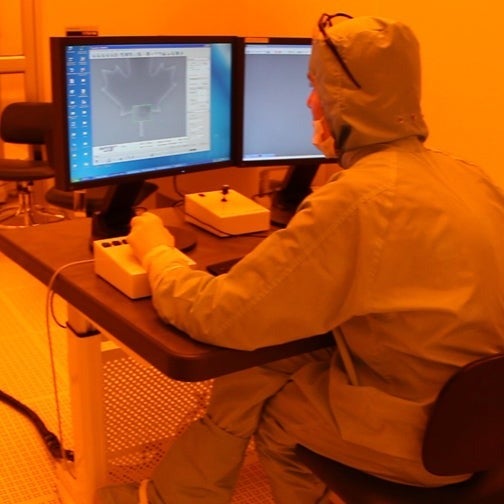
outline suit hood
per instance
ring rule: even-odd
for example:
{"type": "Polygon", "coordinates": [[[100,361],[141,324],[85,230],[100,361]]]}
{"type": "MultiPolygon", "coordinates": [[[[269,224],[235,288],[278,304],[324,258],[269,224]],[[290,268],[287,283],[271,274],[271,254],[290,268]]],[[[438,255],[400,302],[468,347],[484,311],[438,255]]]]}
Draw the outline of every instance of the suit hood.
{"type": "Polygon", "coordinates": [[[418,41],[410,29],[403,23],[383,18],[369,17],[352,18],[333,18],[333,25],[326,28],[327,35],[331,39],[350,71],[361,87],[357,87],[347,75],[317,28],[314,36],[309,70],[315,87],[320,97],[324,114],[340,152],[414,136],[424,141],[429,133],[421,112],[421,67],[418,41]]]}

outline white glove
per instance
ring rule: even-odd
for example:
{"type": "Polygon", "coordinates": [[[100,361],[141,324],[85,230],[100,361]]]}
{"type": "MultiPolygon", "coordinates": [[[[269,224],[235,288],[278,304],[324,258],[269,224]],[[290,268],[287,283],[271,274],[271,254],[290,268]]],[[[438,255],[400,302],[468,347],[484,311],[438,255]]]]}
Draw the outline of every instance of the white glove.
{"type": "Polygon", "coordinates": [[[174,237],[167,229],[160,218],[154,214],[147,211],[142,214],[134,217],[131,221],[131,230],[128,236],[128,241],[131,246],[134,253],[138,259],[142,264],[146,255],[155,248],[161,245],[172,247],[174,246],[174,237]]]}

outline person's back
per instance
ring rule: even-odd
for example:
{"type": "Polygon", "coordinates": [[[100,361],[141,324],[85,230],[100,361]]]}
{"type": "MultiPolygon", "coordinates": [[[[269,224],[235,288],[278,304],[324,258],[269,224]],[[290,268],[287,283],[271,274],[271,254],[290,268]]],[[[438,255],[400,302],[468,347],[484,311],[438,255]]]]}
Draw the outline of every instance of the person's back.
{"type": "MultiPolygon", "coordinates": [[[[503,313],[504,297],[504,239],[501,226],[504,221],[504,193],[478,168],[425,148],[417,139],[410,138],[354,151],[344,158],[350,166],[311,198],[331,202],[324,206],[324,218],[314,218],[320,230],[327,229],[335,215],[344,216],[334,239],[336,258],[354,272],[345,302],[338,301],[340,344],[348,347],[352,363],[346,367],[339,363],[333,373],[331,384],[332,408],[344,438],[348,441],[384,453],[419,460],[421,434],[428,411],[441,386],[457,368],[478,357],[504,349],[503,313]],[[352,248],[345,257],[336,244],[346,236],[352,237],[352,248]]],[[[322,267],[330,279],[331,267],[324,263],[322,267]]]]}
{"type": "MultiPolygon", "coordinates": [[[[399,141],[397,151],[393,143],[382,155],[387,157],[386,178],[390,177],[390,186],[382,195],[381,207],[375,208],[368,202],[369,222],[377,222],[376,235],[380,240],[369,254],[369,260],[375,262],[371,269],[373,275],[365,310],[369,314],[371,331],[359,331],[358,346],[369,348],[367,337],[373,338],[373,354],[380,357],[374,366],[372,376],[382,375],[384,389],[409,399],[427,398],[426,392],[437,393],[439,386],[455,369],[480,356],[503,348],[504,268],[504,235],[501,230],[504,219],[504,191],[496,185],[478,168],[445,155],[418,147],[418,153],[405,153],[399,141]],[[392,369],[397,369],[398,379],[388,381],[392,369]],[[395,163],[390,158],[390,151],[394,152],[395,163]],[[389,353],[393,353],[391,362],[386,360],[389,353]]],[[[361,323],[358,316],[348,326],[343,325],[348,343],[352,343],[352,328],[361,323]]],[[[381,153],[374,153],[367,158],[364,172],[376,169],[368,165],[380,162],[381,153]]],[[[360,174],[358,161],[345,175],[373,178],[369,172],[360,174]]]]}

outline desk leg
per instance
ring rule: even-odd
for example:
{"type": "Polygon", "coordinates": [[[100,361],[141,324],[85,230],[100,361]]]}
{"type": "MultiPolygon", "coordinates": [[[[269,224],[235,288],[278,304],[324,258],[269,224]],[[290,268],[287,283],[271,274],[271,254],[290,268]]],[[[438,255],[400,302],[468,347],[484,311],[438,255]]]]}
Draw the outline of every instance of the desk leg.
{"type": "Polygon", "coordinates": [[[107,467],[105,433],[101,347],[102,336],[94,330],[91,324],[78,310],[68,306],[68,363],[70,383],[71,420],[73,429],[75,462],[59,462],[57,469],[60,498],[64,504],[92,504],[96,489],[107,484],[107,467]]]}

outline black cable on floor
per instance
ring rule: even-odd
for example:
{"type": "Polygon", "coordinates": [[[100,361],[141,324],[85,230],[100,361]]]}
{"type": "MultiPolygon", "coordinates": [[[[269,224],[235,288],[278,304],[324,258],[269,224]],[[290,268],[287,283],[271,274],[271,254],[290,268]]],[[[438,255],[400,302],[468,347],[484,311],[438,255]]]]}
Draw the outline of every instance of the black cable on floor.
{"type": "Polygon", "coordinates": [[[27,406],[23,404],[13,397],[0,390],[0,401],[1,401],[7,404],[23,415],[34,424],[35,427],[41,436],[44,443],[53,457],[53,458],[58,459],[64,458],[71,461],[74,461],[74,453],[70,450],[63,450],[60,441],[55,434],[48,430],[41,418],[31,409],[27,406]]]}

